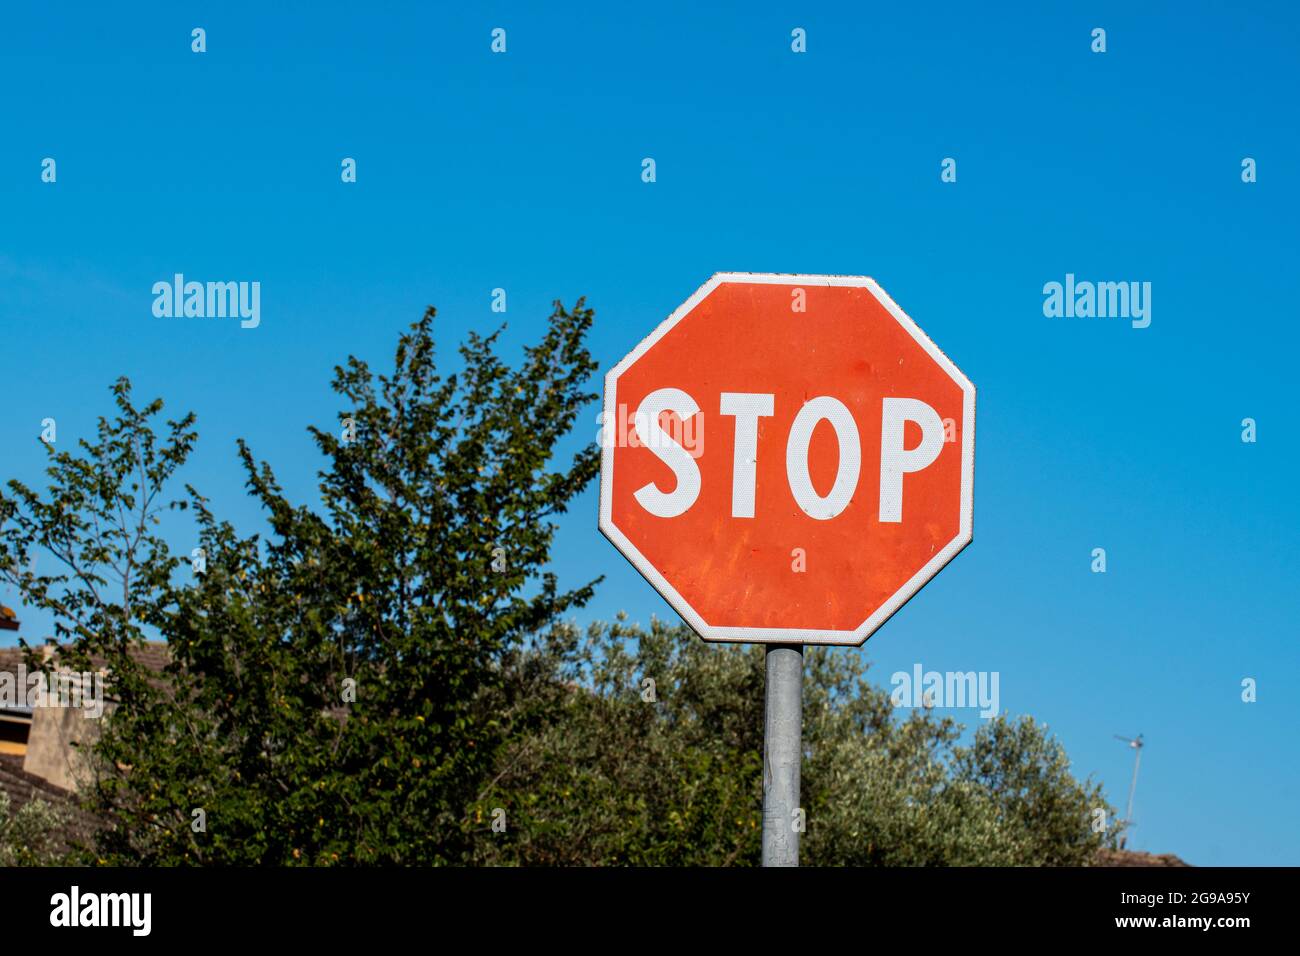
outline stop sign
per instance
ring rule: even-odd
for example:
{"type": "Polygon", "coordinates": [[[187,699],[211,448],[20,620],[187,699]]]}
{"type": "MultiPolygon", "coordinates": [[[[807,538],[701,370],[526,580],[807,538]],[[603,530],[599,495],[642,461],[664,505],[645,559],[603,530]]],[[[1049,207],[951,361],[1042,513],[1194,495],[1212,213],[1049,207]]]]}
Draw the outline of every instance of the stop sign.
{"type": "Polygon", "coordinates": [[[705,640],[859,645],[971,541],[975,388],[872,278],[844,276],[716,274],[606,375],[603,418],[600,529],[705,640]]]}

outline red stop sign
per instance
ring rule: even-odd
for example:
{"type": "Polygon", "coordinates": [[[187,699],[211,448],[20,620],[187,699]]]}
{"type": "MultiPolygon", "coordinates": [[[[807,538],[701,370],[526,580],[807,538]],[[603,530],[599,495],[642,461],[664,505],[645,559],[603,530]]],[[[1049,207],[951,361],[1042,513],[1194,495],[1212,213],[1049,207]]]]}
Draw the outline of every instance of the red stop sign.
{"type": "Polygon", "coordinates": [[[842,276],[716,274],[606,375],[599,528],[705,640],[859,645],[971,541],[975,387],[871,278],[842,276]]]}

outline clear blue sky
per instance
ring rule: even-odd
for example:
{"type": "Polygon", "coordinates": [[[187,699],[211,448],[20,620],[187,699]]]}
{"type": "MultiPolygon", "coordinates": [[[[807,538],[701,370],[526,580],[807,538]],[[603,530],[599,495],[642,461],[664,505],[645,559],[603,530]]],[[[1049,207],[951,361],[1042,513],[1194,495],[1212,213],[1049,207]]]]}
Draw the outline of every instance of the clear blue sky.
{"type": "MultiPolygon", "coordinates": [[[[511,350],[538,335],[552,299],[586,294],[599,313],[591,344],[606,369],[716,270],[872,274],[979,387],[974,544],[867,644],[878,681],[903,668],[1000,671],[1001,707],[1045,720],[1066,745],[1079,775],[1098,774],[1122,807],[1132,755],[1112,734],[1146,734],[1134,845],[1202,864],[1300,864],[1297,643],[1300,508],[1296,496],[1297,212],[1297,12],[1284,4],[1024,4],[1002,13],[985,4],[727,4],[512,5],[153,3],[122,10],[54,2],[7,7],[0,42],[5,117],[0,129],[0,476],[38,479],[40,419],[56,417],[60,443],[75,441],[109,405],[108,383],[125,372],[142,394],[198,411],[202,441],[186,475],[249,531],[260,519],[243,495],[233,441],[245,436],[300,500],[311,497],[317,461],[304,426],[334,421],[328,370],[350,351],[385,364],[399,329],[436,303],[447,352],[468,330],[492,328],[491,289],[508,289],[511,350]],[[153,317],[151,285],[178,272],[197,279],[261,281],[261,326],[153,317]],[[1152,324],[1044,317],[1042,286],[1070,272],[1082,279],[1152,282],[1152,324]],[[491,28],[507,29],[507,54],[489,53],[491,28]],[[340,183],[341,158],[357,159],[358,183],[340,183]],[[940,183],[942,158],[958,160],[958,183],[940,183]],[[1258,703],[1240,702],[1242,678],[1258,679],[1258,703]],[[208,53],[191,53],[191,28],[206,28],[208,53]],[[1242,157],[1258,160],[1258,183],[1241,182],[1242,157]],[[790,52],[792,28],[807,29],[808,53],[790,52]],[[1242,418],[1258,420],[1258,443],[1240,441],[1242,418]],[[1090,52],[1092,28],[1107,29],[1107,53],[1090,52]],[[40,182],[42,158],[57,159],[57,183],[40,182]],[[658,182],[641,183],[642,158],[656,158],[658,182]],[[1089,572],[1094,547],[1108,553],[1107,574],[1089,572]]],[[[608,575],[585,619],[626,610],[637,620],[672,612],[597,532],[594,487],[563,522],[556,569],[569,584],[608,575]]]]}

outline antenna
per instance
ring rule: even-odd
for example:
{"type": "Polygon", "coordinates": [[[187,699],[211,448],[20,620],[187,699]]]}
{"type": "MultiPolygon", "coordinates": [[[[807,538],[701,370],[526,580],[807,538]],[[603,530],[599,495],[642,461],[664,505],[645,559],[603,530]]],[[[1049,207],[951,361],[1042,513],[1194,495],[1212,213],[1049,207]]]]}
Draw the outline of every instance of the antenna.
{"type": "MultiPolygon", "coordinates": [[[[1140,764],[1141,751],[1144,743],[1142,734],[1138,734],[1136,738],[1127,738],[1120,735],[1114,735],[1116,739],[1123,741],[1129,745],[1135,752],[1135,761],[1127,808],[1126,823],[1131,828],[1133,824],[1133,810],[1134,798],[1140,764]]],[[[1121,846],[1128,841],[1126,837],[1121,846]]]]}

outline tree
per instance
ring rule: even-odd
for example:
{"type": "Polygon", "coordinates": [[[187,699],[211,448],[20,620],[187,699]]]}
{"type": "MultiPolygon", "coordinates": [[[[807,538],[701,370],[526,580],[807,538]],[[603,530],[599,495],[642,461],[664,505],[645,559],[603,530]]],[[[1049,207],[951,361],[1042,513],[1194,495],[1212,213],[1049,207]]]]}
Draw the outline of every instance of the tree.
{"type": "Polygon", "coordinates": [[[0,868],[19,866],[49,866],[61,864],[64,856],[62,830],[68,823],[68,813],[39,798],[31,800],[15,811],[8,794],[0,789],[0,868]]]}
{"type": "MultiPolygon", "coordinates": [[[[0,577],[17,586],[26,604],[51,614],[60,654],[48,661],[25,641],[27,669],[50,675],[56,663],[77,671],[112,670],[114,695],[127,706],[107,740],[130,735],[139,724],[147,732],[139,741],[156,740],[170,719],[168,703],[159,683],[133,654],[167,619],[167,608],[176,601],[172,575],[180,564],[158,532],[163,512],[187,507],[183,500],[165,498],[165,488],[197,440],[192,414],[168,423],[161,437],[152,423],[163,407],[159,400],[138,408],[132,401],[129,381],[120,378],[112,388],[118,416],[99,419],[96,436],[79,440],[76,451],[58,450],[53,443],[44,444],[49,485],[42,495],[16,480],[8,482],[11,495],[0,494],[0,577]],[[33,562],[39,552],[53,557],[55,571],[37,574],[33,562]]],[[[105,787],[130,776],[129,765],[93,759],[95,770],[106,773],[105,787]]],[[[125,818],[148,833],[167,827],[156,815],[134,820],[128,812],[125,818]]],[[[120,747],[110,752],[135,754],[131,748],[120,747]]]]}
{"type": "MultiPolygon", "coordinates": [[[[688,628],[655,621],[648,631],[619,622],[589,628],[577,667],[556,676],[568,689],[557,722],[519,739],[506,749],[495,785],[479,802],[480,811],[505,808],[510,825],[504,833],[480,836],[477,860],[499,864],[757,865],[760,860],[764,661],[762,648],[703,644],[688,628]]],[[[1103,806],[1114,820],[1097,784],[1072,779],[1063,750],[1031,719],[995,718],[978,729],[969,745],[959,745],[961,727],[924,710],[900,720],[886,691],[870,683],[861,655],[841,649],[808,648],[805,661],[803,803],[807,820],[801,858],[809,865],[1079,865],[1089,863],[1100,846],[1114,846],[1115,835],[1091,832],[1092,809],[1103,806]]]]}
{"type": "Polygon", "coordinates": [[[288,502],[270,467],[239,443],[249,491],[266,507],[271,532],[243,538],[189,485],[187,499],[167,504],[194,509],[206,568],[192,579],[153,531],[170,480],[196,440],[192,415],[170,424],[170,438],[160,444],[151,425],[162,402],[137,409],[125,379],[113,389],[120,415],[100,422],[98,442],[80,442],[80,454],[50,450],[50,486],[44,496],[12,481],[13,498],[0,498],[0,571],[18,584],[26,601],[53,613],[71,664],[100,655],[112,670],[116,708],[97,742],[91,809],[112,823],[98,834],[94,857],[110,862],[287,863],[457,862],[470,851],[474,821],[464,815],[510,733],[538,718],[520,648],[591,596],[595,582],[564,592],[546,567],[558,515],[599,469],[595,445],[582,446],[565,466],[552,468],[557,445],[593,395],[584,388],[595,366],[582,342],[594,315],[581,301],[570,311],[557,303],[544,334],[513,369],[494,353],[499,334],[472,336],[462,349],[463,371],[442,377],[435,363],[432,308],[399,339],[392,373],[376,376],[355,356],[335,371],[334,390],[346,400],[338,432],[311,429],[325,460],[319,510],[288,502]],[[167,639],[173,661],[163,676],[144,673],[131,652],[150,634],[167,639]],[[44,547],[63,560],[63,573],[39,576],[26,569],[31,551],[44,547]]]}
{"type": "MultiPolygon", "coordinates": [[[[656,624],[649,632],[619,622],[590,627],[571,663],[556,672],[555,683],[564,689],[554,721],[516,739],[505,749],[492,788],[478,801],[478,811],[506,810],[506,832],[479,836],[476,858],[481,863],[541,865],[724,865],[753,862],[759,850],[763,673],[752,666],[753,649],[708,646],[683,629],[656,624]]],[[[577,642],[576,628],[564,626],[568,640],[577,642]]]]}

